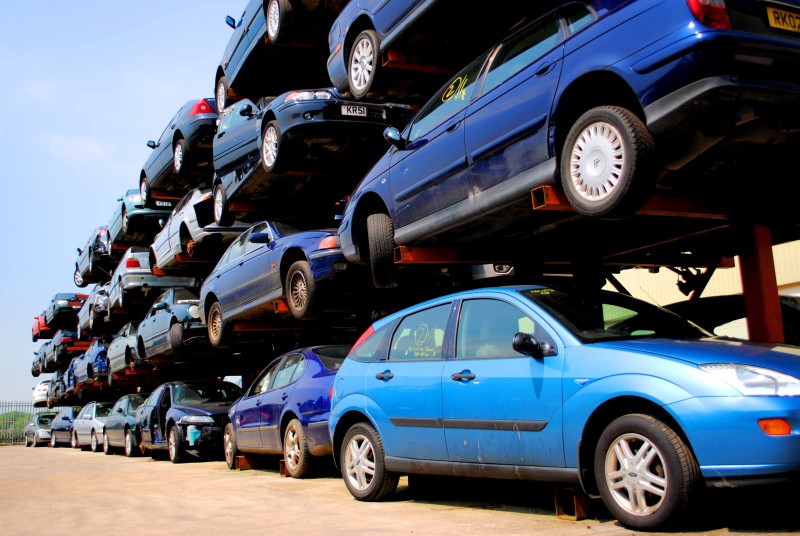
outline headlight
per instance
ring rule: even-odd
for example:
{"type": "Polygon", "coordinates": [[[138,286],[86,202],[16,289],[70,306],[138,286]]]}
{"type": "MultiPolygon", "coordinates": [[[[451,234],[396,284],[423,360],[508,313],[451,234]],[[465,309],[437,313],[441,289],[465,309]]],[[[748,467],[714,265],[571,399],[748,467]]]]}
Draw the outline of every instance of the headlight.
{"type": "Polygon", "coordinates": [[[197,319],[200,317],[200,313],[199,308],[197,305],[191,305],[188,309],[188,313],[192,318],[197,319]]]}
{"type": "Polygon", "coordinates": [[[128,201],[135,204],[141,204],[141,195],[139,194],[135,194],[127,197],[128,201]]]}
{"type": "Polygon", "coordinates": [[[700,369],[725,381],[744,395],[751,396],[800,396],[800,380],[792,376],[768,369],[748,365],[734,364],[710,364],[706,365],[700,365],[700,369]]]}
{"type": "Polygon", "coordinates": [[[292,100],[296,101],[313,100],[328,100],[333,98],[331,93],[328,91],[296,91],[290,93],[285,97],[284,102],[287,102],[292,100]]]}
{"type": "Polygon", "coordinates": [[[189,424],[200,425],[213,424],[214,422],[213,418],[209,416],[195,416],[191,415],[189,416],[184,416],[179,420],[179,424],[189,424]]]}
{"type": "Polygon", "coordinates": [[[66,306],[68,305],[68,301],[66,300],[57,300],[56,303],[57,306],[66,306]]]}

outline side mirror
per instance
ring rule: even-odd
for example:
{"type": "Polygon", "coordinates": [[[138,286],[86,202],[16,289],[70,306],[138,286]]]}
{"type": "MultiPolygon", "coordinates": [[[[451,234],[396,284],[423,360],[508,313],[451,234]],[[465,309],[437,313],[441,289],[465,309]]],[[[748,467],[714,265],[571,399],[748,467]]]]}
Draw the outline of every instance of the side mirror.
{"type": "Polygon", "coordinates": [[[163,219],[159,219],[158,222],[159,227],[163,228],[165,224],[165,220],[163,219]]]}
{"type": "Polygon", "coordinates": [[[261,232],[257,233],[251,233],[249,240],[251,243],[261,244],[265,244],[271,241],[270,233],[266,232],[261,232]]]}
{"type": "Polygon", "coordinates": [[[234,29],[236,28],[236,22],[234,18],[230,16],[226,16],[225,21],[227,25],[234,29]]]}
{"type": "Polygon", "coordinates": [[[116,413],[120,413],[121,415],[123,413],[123,409],[120,407],[119,406],[116,410],[116,413]]]}
{"type": "Polygon", "coordinates": [[[152,149],[155,149],[157,146],[156,142],[152,140],[150,140],[147,142],[147,146],[152,149]]]}
{"type": "Polygon", "coordinates": [[[514,350],[522,354],[539,359],[552,354],[553,348],[549,343],[537,341],[532,335],[520,332],[515,334],[512,346],[514,350]]]}
{"type": "Polygon", "coordinates": [[[122,202],[123,200],[123,198],[121,197],[119,197],[115,200],[118,202],[122,202]]]}
{"type": "Polygon", "coordinates": [[[153,309],[157,311],[166,310],[168,305],[167,302],[160,302],[155,304],[154,303],[153,309]]]}
{"type": "Polygon", "coordinates": [[[253,115],[253,109],[252,105],[248,104],[243,106],[239,113],[240,116],[244,116],[249,117],[253,115]]]}
{"type": "Polygon", "coordinates": [[[71,421],[70,417],[66,416],[62,416],[61,418],[62,420],[70,422],[71,421]]]}
{"type": "Polygon", "coordinates": [[[399,131],[394,127],[387,127],[383,133],[384,139],[393,146],[400,150],[405,149],[405,142],[402,138],[399,131]]]}
{"type": "Polygon", "coordinates": [[[80,248],[76,248],[78,255],[81,255],[82,253],[82,249],[80,248]]]}

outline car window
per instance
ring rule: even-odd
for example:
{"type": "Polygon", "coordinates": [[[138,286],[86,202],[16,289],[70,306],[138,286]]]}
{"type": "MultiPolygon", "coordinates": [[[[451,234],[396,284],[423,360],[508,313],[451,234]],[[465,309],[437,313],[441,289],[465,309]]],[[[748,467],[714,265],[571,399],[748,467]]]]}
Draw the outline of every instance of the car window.
{"type": "Polygon", "coordinates": [[[268,365],[268,366],[262,373],[258,379],[251,387],[247,396],[252,396],[260,394],[267,391],[269,389],[269,385],[281,360],[277,360],[268,365]]]}
{"type": "Polygon", "coordinates": [[[554,15],[550,14],[546,17],[533,23],[501,44],[493,57],[483,84],[482,92],[487,93],[528,66],[554,47],[562,40],[560,28],[554,15]]]}
{"type": "Polygon", "coordinates": [[[110,407],[104,404],[98,404],[96,407],[95,417],[105,417],[109,415],[110,413],[110,407]]]}
{"type": "Polygon", "coordinates": [[[583,4],[573,3],[563,7],[559,12],[564,19],[566,24],[568,35],[573,35],[593,22],[597,19],[597,14],[591,7],[583,4]]]}
{"type": "Polygon", "coordinates": [[[554,349],[554,339],[545,331],[543,327],[516,307],[506,302],[492,299],[465,300],[462,304],[459,319],[456,344],[458,358],[506,357],[519,357],[523,355],[513,350],[512,346],[515,334],[520,332],[532,335],[537,341],[549,343],[554,349]]]}
{"type": "Polygon", "coordinates": [[[254,243],[249,241],[250,237],[255,233],[269,232],[269,225],[265,222],[263,222],[253,227],[251,232],[248,236],[248,240],[244,248],[244,252],[246,253],[254,250],[265,245],[264,243],[254,243]]]}
{"type": "Polygon", "coordinates": [[[389,356],[389,360],[433,359],[441,357],[445,330],[449,314],[450,304],[448,303],[407,316],[402,320],[394,334],[391,342],[389,356]]]}
{"type": "Polygon", "coordinates": [[[125,412],[124,408],[126,404],[126,399],[121,399],[115,403],[111,410],[111,413],[114,414],[118,412],[125,412]]]}
{"type": "Polygon", "coordinates": [[[244,247],[247,242],[247,239],[250,234],[246,232],[241,235],[230,247],[226,256],[225,262],[226,264],[235,260],[240,257],[243,253],[244,247]]]}
{"type": "Polygon", "coordinates": [[[218,135],[233,127],[240,122],[246,120],[245,116],[240,115],[240,111],[247,105],[256,108],[251,101],[245,99],[240,101],[225,109],[219,117],[219,124],[217,130],[217,135],[218,135]]]}
{"type": "Polygon", "coordinates": [[[93,407],[91,404],[84,407],[79,414],[77,418],[82,419],[82,418],[86,418],[91,414],[93,407]]]}
{"type": "Polygon", "coordinates": [[[50,414],[45,414],[43,415],[39,415],[37,420],[39,425],[45,426],[50,424],[52,421],[54,416],[50,414]]]}
{"type": "Polygon", "coordinates": [[[298,369],[302,367],[301,374],[305,367],[305,361],[303,356],[299,354],[294,354],[286,357],[276,374],[275,380],[271,389],[276,389],[284,387],[290,384],[300,376],[295,376],[298,369]]]}
{"type": "Polygon", "coordinates": [[[474,61],[471,65],[462,71],[456,76],[431,100],[420,110],[410,128],[407,142],[413,142],[429,132],[442,123],[447,119],[465,108],[468,104],[477,79],[488,55],[488,51],[474,61]]]}

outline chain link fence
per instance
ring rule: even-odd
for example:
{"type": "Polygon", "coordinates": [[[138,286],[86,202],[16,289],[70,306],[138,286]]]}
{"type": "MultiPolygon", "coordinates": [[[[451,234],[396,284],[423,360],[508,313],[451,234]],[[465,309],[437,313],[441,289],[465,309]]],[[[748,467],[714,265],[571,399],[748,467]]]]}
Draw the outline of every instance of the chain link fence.
{"type": "Polygon", "coordinates": [[[31,422],[31,417],[35,414],[46,412],[57,412],[61,410],[61,407],[49,408],[35,408],[32,402],[6,402],[0,401],[0,445],[5,445],[20,444],[24,442],[23,436],[26,425],[31,422]]]}

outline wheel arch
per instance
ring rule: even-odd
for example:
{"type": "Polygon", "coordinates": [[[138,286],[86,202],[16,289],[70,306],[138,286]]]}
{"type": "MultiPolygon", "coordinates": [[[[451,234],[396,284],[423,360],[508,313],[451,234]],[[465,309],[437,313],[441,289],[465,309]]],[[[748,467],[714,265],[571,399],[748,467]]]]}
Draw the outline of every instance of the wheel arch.
{"type": "Polygon", "coordinates": [[[173,136],[172,144],[173,152],[175,147],[175,146],[179,140],[185,139],[185,137],[180,129],[176,129],[176,130],[173,136]]]}
{"type": "Polygon", "coordinates": [[[280,270],[281,280],[282,284],[286,281],[286,277],[289,269],[294,262],[303,260],[308,261],[304,251],[298,247],[291,247],[285,251],[281,259],[280,270]]]}
{"type": "Polygon", "coordinates": [[[349,58],[352,46],[356,38],[362,31],[369,30],[375,30],[375,27],[371,18],[365,13],[361,13],[353,22],[350,26],[344,40],[343,60],[344,60],[346,66],[349,62],[349,58]]]}
{"type": "Polygon", "coordinates": [[[214,303],[219,301],[217,297],[214,292],[209,292],[206,296],[203,306],[204,314],[205,321],[207,322],[209,310],[214,303]]]}
{"type": "Polygon", "coordinates": [[[353,213],[351,221],[353,243],[356,249],[356,255],[363,263],[369,263],[369,252],[367,222],[367,217],[371,214],[383,213],[388,215],[391,219],[391,214],[383,200],[376,192],[367,192],[359,201],[353,213]]]}
{"type": "Polygon", "coordinates": [[[340,461],[340,452],[344,437],[349,429],[354,425],[358,423],[366,423],[374,427],[374,424],[365,413],[357,410],[350,410],[341,416],[336,425],[332,438],[333,459],[336,466],[341,468],[340,461]]]}
{"type": "Polygon", "coordinates": [[[303,426],[302,419],[292,411],[288,409],[281,418],[280,428],[280,436],[279,438],[282,449],[284,445],[284,437],[289,423],[294,419],[296,419],[301,422],[301,426],[303,426]]]}

